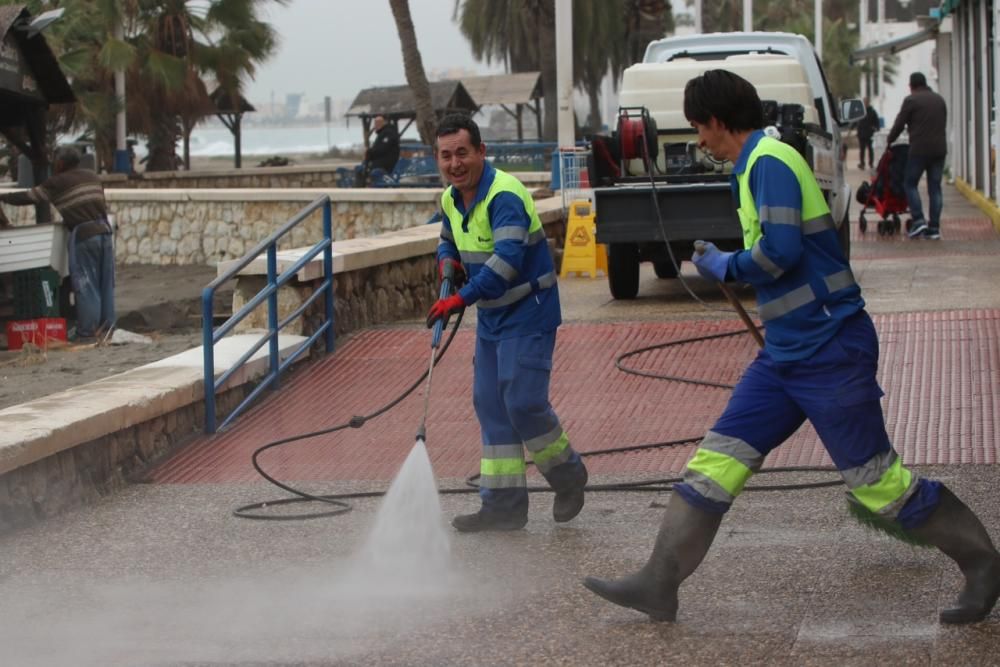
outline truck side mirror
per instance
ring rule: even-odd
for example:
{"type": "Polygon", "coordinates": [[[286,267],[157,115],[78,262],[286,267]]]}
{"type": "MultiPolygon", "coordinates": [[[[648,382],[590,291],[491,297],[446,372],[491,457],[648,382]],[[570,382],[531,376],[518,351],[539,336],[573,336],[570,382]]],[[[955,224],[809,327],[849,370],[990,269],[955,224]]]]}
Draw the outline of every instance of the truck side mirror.
{"type": "Polygon", "coordinates": [[[843,124],[856,122],[864,118],[866,114],[865,106],[861,99],[853,98],[841,100],[840,120],[843,124]]]}

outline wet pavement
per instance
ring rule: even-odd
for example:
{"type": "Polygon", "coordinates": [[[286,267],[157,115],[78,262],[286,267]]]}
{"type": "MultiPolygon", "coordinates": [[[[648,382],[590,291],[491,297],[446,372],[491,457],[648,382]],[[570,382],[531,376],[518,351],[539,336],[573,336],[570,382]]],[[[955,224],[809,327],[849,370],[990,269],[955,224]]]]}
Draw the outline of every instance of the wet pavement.
{"type": "MultiPolygon", "coordinates": [[[[661,492],[593,492],[579,518],[561,526],[551,521],[551,494],[535,494],[527,530],[511,534],[451,535],[452,570],[445,576],[422,573],[374,580],[359,576],[352,560],[374,519],[378,499],[358,499],[348,515],[308,521],[251,521],[231,516],[238,505],[280,497],[281,492],[255,479],[247,456],[255,444],[375,409],[423,371],[429,350],[419,322],[356,335],[332,358],[296,374],[279,393],[218,439],[194,442],[134,485],[114,497],[0,538],[0,640],[7,665],[301,664],[429,665],[478,664],[749,665],[992,665],[1000,654],[1000,611],[978,625],[956,628],[938,625],[937,615],[961,585],[957,568],[939,552],[908,546],[871,533],[847,518],[842,487],[745,492],[728,515],[705,562],[683,587],[677,624],[653,624],[640,614],[606,604],[579,585],[584,575],[615,576],[638,568],[649,553],[667,495],[661,492]],[[304,408],[294,389],[312,382],[313,403],[304,408]]],[[[854,222],[853,266],[882,336],[887,422],[898,447],[919,473],[943,479],[979,514],[993,535],[1000,535],[995,430],[1000,372],[1000,238],[981,215],[948,186],[940,243],[860,235],[854,222]]],[[[572,278],[561,281],[567,334],[560,334],[552,396],[582,451],[700,434],[725,402],[725,391],[629,376],[613,369],[615,353],[690,333],[738,327],[731,313],[704,309],[685,294],[678,281],[658,281],[645,266],[638,300],[611,301],[604,279],[572,278]]],[[[422,401],[418,391],[394,412],[335,442],[317,438],[264,461],[315,494],[383,490],[412,444],[422,401]]],[[[442,488],[458,488],[475,468],[477,435],[468,398],[470,321],[434,377],[428,445],[442,488]]],[[[660,371],[678,369],[731,383],[753,349],[742,337],[640,361],[660,371]]],[[[684,449],[618,455],[594,459],[592,484],[668,475],[684,464],[684,449]]],[[[812,436],[804,430],[769,465],[827,465],[812,436]]],[[[833,473],[820,471],[760,475],[750,484],[793,485],[835,480],[833,473]]],[[[476,507],[473,495],[443,495],[442,521],[476,507]]],[[[713,306],[724,307],[721,297],[685,265],[691,288],[713,306]]]]}

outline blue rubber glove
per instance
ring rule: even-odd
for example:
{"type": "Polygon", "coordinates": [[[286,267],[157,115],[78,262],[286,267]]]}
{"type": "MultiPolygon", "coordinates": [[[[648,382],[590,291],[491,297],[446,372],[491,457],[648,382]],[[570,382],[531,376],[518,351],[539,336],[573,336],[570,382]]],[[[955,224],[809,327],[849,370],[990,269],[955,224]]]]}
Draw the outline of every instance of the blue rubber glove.
{"type": "Polygon", "coordinates": [[[704,278],[725,283],[729,258],[735,253],[720,251],[712,242],[696,241],[694,245],[695,249],[692,260],[697,270],[704,278]]]}

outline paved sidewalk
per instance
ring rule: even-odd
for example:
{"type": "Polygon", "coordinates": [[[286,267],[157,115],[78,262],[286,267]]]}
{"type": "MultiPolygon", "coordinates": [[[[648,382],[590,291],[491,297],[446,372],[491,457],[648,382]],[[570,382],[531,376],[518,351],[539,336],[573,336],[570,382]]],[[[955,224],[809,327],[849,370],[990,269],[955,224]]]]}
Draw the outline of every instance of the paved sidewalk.
{"type": "MultiPolygon", "coordinates": [[[[842,488],[745,493],[727,517],[706,561],[682,588],[679,623],[661,625],[597,599],[578,583],[584,575],[614,576],[638,568],[649,553],[667,495],[658,493],[591,493],[581,517],[563,526],[551,522],[551,495],[534,495],[528,530],[511,535],[451,535],[452,574],[370,582],[358,578],[352,559],[373,523],[379,500],[358,500],[352,512],[336,518],[295,522],[247,521],[230,516],[236,506],[283,495],[252,477],[247,454],[255,438],[308,430],[307,412],[329,420],[379,407],[377,389],[391,398],[427,360],[427,332],[416,323],[363,333],[322,364],[335,369],[314,393],[315,405],[272,409],[311,377],[301,372],[268,404],[239,421],[248,429],[192,445],[151,473],[150,484],[137,484],[112,498],[0,539],[0,639],[6,663],[31,665],[272,664],[458,665],[462,664],[685,665],[993,665],[1000,654],[1000,611],[981,624],[963,628],[939,627],[936,615],[961,584],[957,568],[938,552],[912,548],[868,532],[846,517],[842,488]]],[[[948,186],[941,243],[860,237],[855,226],[853,265],[882,334],[890,432],[920,473],[941,478],[980,513],[992,534],[1000,538],[1000,494],[994,426],[1000,373],[1000,236],[948,186]]],[[[612,369],[613,353],[691,331],[734,326],[732,315],[695,305],[676,281],[658,281],[649,269],[636,302],[612,302],[603,279],[573,278],[561,282],[567,325],[554,378],[559,412],[575,415],[572,434],[584,450],[683,435],[703,429],[726,396],[721,392],[626,376],[612,369]]],[[[419,391],[391,414],[344,438],[369,438],[340,446],[319,440],[274,456],[269,462],[316,493],[383,490],[412,443],[419,391]]],[[[469,422],[469,335],[463,334],[435,377],[428,445],[442,486],[456,488],[475,467],[475,425],[469,422]]],[[[734,338],[695,356],[665,355],[643,362],[699,370],[731,382],[752,348],[734,338]]],[[[594,483],[668,474],[684,463],[678,452],[617,456],[596,461],[594,483]]],[[[759,475],[751,484],[790,484],[837,479],[828,472],[759,475]]],[[[478,505],[474,495],[442,495],[442,521],[478,505]]],[[[709,283],[696,279],[685,264],[693,290],[714,305],[725,304],[709,283]]],[[[822,464],[807,433],[785,447],[822,464]]]]}

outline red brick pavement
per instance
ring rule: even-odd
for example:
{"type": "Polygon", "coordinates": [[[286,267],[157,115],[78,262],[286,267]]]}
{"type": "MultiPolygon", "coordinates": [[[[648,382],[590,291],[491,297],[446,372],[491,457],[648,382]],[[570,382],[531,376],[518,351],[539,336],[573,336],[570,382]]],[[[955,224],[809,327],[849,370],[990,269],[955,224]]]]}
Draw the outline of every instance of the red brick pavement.
{"type": "MultiPolygon", "coordinates": [[[[1000,406],[996,391],[1000,375],[1000,310],[963,311],[875,315],[882,345],[880,379],[888,395],[884,401],[889,433],[905,461],[912,464],[995,463],[999,444],[994,425],[1000,406]]],[[[551,388],[552,402],[579,451],[698,436],[709,428],[729,397],[728,390],[664,381],[627,374],[615,368],[615,358],[626,351],[676,339],[741,328],[738,321],[688,321],[656,323],[572,324],[560,328],[551,388]]],[[[165,483],[243,482],[258,479],[250,463],[251,451],[270,441],[343,423],[355,414],[368,415],[401,394],[428,367],[430,338],[427,330],[375,329],[360,333],[331,356],[308,365],[224,433],[199,439],[151,472],[150,481],[165,483]]],[[[261,458],[266,470],[283,480],[390,480],[412,446],[423,407],[423,385],[398,406],[359,429],[350,429],[271,450],[261,458]]],[[[428,446],[438,477],[461,478],[478,470],[478,429],[471,403],[473,332],[463,329],[434,373],[428,421],[428,446]]],[[[756,349],[748,336],[737,336],[649,352],[626,361],[631,367],[728,383],[735,382],[756,349]]],[[[680,470],[692,451],[690,446],[591,458],[587,464],[594,473],[647,475],[680,470]]],[[[808,425],[769,458],[766,465],[829,465],[829,460],[808,425]]]]}

